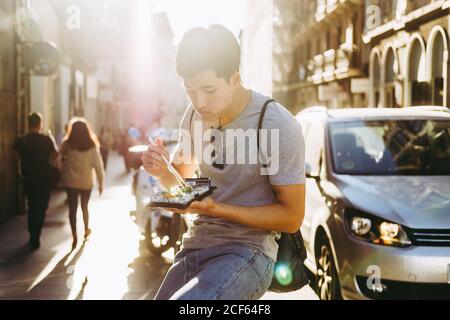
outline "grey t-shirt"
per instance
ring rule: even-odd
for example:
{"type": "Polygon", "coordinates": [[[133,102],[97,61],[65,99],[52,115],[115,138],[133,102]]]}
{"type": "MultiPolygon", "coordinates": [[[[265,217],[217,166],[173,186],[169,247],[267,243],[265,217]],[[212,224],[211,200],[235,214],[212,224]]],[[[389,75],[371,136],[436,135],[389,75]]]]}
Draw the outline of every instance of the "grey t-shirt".
{"type": "MultiPolygon", "coordinates": [[[[305,146],[301,126],[286,108],[277,103],[272,102],[268,105],[264,118],[262,128],[267,130],[267,135],[261,134],[260,146],[262,163],[269,163],[265,172],[257,158],[256,135],[260,113],[264,102],[271,98],[251,90],[251,100],[244,110],[235,120],[218,130],[211,130],[211,127],[217,128],[219,126],[201,120],[199,115],[189,105],[180,124],[180,143],[194,144],[200,170],[202,177],[210,177],[213,185],[217,187],[212,196],[215,201],[234,205],[247,206],[261,206],[276,203],[272,185],[289,185],[305,183],[305,146]],[[210,155],[213,148],[218,159],[215,163],[225,163],[223,169],[212,167],[210,155]],[[247,138],[239,139],[244,132],[248,132],[247,138]],[[198,155],[207,155],[200,160],[198,155]],[[211,143],[212,134],[216,139],[211,143]],[[195,136],[196,132],[203,134],[195,136]],[[191,127],[190,120],[193,114],[191,127]]],[[[278,247],[276,240],[280,233],[260,230],[219,218],[202,215],[195,215],[192,225],[183,238],[183,248],[190,249],[197,249],[227,244],[243,244],[261,249],[266,254],[276,262],[278,247]]]]}

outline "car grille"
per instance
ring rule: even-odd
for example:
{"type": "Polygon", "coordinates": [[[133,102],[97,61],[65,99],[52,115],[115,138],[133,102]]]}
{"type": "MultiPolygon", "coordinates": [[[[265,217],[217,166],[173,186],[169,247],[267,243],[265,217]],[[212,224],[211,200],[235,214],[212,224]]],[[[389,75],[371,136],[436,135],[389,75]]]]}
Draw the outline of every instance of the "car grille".
{"type": "Polygon", "coordinates": [[[413,245],[422,246],[441,246],[450,247],[450,229],[410,229],[408,233],[413,245]]]}
{"type": "Polygon", "coordinates": [[[425,300],[432,299],[437,300],[450,299],[450,284],[440,283],[418,283],[394,281],[381,279],[381,283],[384,289],[382,292],[375,292],[367,288],[367,277],[356,276],[358,287],[365,296],[371,299],[381,300],[410,299],[418,299],[425,300]]]}

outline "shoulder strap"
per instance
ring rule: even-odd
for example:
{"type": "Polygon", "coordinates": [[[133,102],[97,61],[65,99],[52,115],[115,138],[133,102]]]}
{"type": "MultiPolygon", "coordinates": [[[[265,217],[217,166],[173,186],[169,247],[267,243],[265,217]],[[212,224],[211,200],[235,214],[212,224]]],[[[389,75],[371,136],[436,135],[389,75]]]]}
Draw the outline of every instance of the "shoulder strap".
{"type": "Polygon", "coordinates": [[[190,118],[190,121],[189,124],[191,128],[193,118],[195,111],[193,107],[192,110],[190,118]]]}
{"type": "Polygon", "coordinates": [[[192,108],[192,112],[190,117],[189,126],[189,131],[191,140],[191,144],[192,148],[194,146],[194,142],[192,132],[192,123],[194,114],[196,109],[192,108]]]}
{"type": "MultiPolygon", "coordinates": [[[[260,158],[260,131],[262,128],[262,126],[264,118],[268,105],[273,102],[277,102],[273,99],[269,99],[271,100],[267,100],[264,104],[261,111],[258,124],[257,139],[257,149],[259,160],[260,158]]],[[[267,168],[267,164],[263,163],[262,166],[265,168],[267,168]]]]}

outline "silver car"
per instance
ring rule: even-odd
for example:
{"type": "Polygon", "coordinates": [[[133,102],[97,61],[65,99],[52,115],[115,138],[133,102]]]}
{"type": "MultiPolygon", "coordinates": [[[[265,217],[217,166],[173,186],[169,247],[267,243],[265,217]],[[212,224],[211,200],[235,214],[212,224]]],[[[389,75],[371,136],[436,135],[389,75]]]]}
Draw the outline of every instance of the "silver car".
{"type": "Polygon", "coordinates": [[[414,107],[398,109],[367,108],[363,109],[327,109],[323,107],[312,107],[300,112],[296,117],[303,127],[306,144],[306,169],[307,173],[306,210],[304,222],[301,228],[308,254],[305,264],[314,276],[314,284],[320,299],[420,299],[425,298],[450,299],[450,113],[448,109],[439,107],[414,107]]]}

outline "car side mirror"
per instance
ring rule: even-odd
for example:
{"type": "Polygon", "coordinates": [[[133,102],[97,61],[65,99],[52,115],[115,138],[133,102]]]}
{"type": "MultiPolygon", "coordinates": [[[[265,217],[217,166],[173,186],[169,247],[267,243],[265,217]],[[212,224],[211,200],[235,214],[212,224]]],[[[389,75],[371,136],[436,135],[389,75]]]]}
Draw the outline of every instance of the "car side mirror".
{"type": "Polygon", "coordinates": [[[306,163],[305,166],[305,174],[307,178],[311,178],[311,165],[308,163],[306,163]]]}
{"type": "Polygon", "coordinates": [[[313,174],[311,173],[312,169],[312,166],[308,163],[306,163],[305,166],[305,174],[306,178],[315,178],[319,176],[315,174],[313,174]]]}

